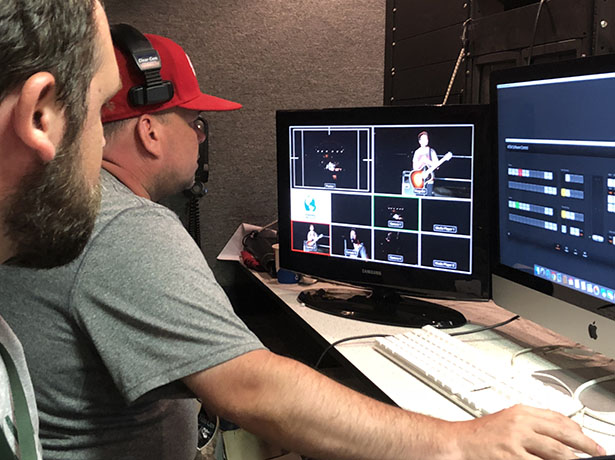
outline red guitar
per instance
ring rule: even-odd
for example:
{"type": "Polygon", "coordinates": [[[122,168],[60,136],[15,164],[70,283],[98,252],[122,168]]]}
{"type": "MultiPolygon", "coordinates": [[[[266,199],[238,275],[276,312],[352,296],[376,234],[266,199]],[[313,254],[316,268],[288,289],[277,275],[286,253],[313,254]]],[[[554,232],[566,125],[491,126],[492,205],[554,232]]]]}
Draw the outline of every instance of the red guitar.
{"type": "Polygon", "coordinates": [[[307,248],[312,249],[316,249],[317,247],[316,243],[319,240],[325,235],[321,234],[316,237],[312,239],[306,240],[306,242],[305,244],[307,248]]]}
{"type": "Polygon", "coordinates": [[[434,165],[426,169],[414,170],[411,174],[410,180],[412,185],[415,189],[423,189],[427,181],[431,180],[432,174],[441,164],[451,159],[453,155],[452,152],[448,152],[434,165]]]}

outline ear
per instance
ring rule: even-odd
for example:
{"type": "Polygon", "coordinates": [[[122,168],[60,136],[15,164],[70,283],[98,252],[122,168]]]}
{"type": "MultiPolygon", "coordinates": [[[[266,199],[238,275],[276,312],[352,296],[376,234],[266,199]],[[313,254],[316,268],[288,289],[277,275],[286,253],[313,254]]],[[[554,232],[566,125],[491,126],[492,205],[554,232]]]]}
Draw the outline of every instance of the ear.
{"type": "Polygon", "coordinates": [[[28,78],[19,92],[18,99],[14,110],[13,123],[15,132],[24,144],[37,153],[42,162],[47,163],[54,158],[56,151],[56,146],[62,141],[65,125],[64,111],[56,101],[56,89],[55,78],[49,72],[39,72],[28,78]]]}
{"type": "Polygon", "coordinates": [[[140,142],[148,154],[158,159],[162,154],[161,122],[153,116],[149,114],[143,114],[137,119],[137,123],[135,128],[136,134],[140,142]]]}

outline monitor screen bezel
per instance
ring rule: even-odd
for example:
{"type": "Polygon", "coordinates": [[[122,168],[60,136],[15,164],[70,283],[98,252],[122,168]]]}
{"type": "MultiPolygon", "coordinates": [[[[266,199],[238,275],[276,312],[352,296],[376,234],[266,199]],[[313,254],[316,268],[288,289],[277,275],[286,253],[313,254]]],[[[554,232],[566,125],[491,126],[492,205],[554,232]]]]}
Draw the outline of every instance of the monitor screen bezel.
{"type": "Polygon", "coordinates": [[[493,168],[494,192],[492,229],[493,227],[493,274],[498,276],[604,317],[613,319],[613,314],[608,307],[613,305],[609,300],[604,300],[530,274],[503,264],[500,260],[500,213],[498,200],[499,194],[499,138],[497,85],[547,79],[579,76],[611,72],[615,72],[615,55],[603,55],[550,63],[505,69],[492,72],[490,76],[490,100],[492,124],[494,130],[493,141],[494,160],[492,164],[493,168]]]}
{"type": "Polygon", "coordinates": [[[296,272],[329,280],[349,283],[370,288],[381,287],[419,296],[471,300],[487,300],[491,296],[489,214],[491,174],[489,128],[490,119],[488,105],[456,105],[452,106],[394,106],[304,110],[280,110],[276,114],[277,143],[279,236],[280,250],[280,266],[296,272]],[[291,251],[290,181],[289,126],[327,125],[390,125],[394,124],[404,125],[437,124],[471,124],[475,125],[474,140],[474,151],[473,234],[472,275],[371,262],[365,262],[291,251]]]}

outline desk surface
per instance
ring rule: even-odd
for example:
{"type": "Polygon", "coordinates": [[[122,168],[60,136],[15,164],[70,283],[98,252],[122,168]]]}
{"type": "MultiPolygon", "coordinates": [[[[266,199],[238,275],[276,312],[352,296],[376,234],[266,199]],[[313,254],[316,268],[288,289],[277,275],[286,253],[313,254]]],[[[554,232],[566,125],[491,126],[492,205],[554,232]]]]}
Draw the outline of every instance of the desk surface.
{"type": "MultiPolygon", "coordinates": [[[[368,339],[343,343],[335,347],[348,361],[402,408],[453,421],[472,419],[471,415],[405,371],[373,349],[374,339],[368,339]]],[[[281,284],[267,274],[251,272],[254,277],[282,301],[301,320],[328,343],[352,336],[372,334],[395,334],[403,332],[405,328],[375,324],[338,317],[317,311],[303,305],[297,301],[297,294],[309,287],[296,284],[281,284]]],[[[557,344],[572,347],[579,347],[575,343],[539,325],[521,318],[499,329],[458,337],[463,341],[477,348],[495,359],[510,362],[513,354],[519,350],[557,344]]],[[[515,360],[515,368],[531,372],[539,370],[561,372],[558,377],[563,378],[573,389],[587,380],[610,373],[615,373],[615,362],[582,347],[580,352],[531,353],[523,354],[515,360]]],[[[438,300],[437,302],[461,311],[468,320],[468,325],[448,331],[469,330],[484,325],[495,324],[515,316],[492,302],[469,302],[438,300]]],[[[611,382],[595,390],[592,401],[584,401],[592,408],[603,411],[615,411],[615,384],[611,382]]],[[[605,424],[602,429],[614,435],[598,437],[594,434],[589,435],[605,446],[611,453],[615,453],[615,428],[605,424]]],[[[328,287],[327,283],[318,283],[315,287],[328,287]]]]}

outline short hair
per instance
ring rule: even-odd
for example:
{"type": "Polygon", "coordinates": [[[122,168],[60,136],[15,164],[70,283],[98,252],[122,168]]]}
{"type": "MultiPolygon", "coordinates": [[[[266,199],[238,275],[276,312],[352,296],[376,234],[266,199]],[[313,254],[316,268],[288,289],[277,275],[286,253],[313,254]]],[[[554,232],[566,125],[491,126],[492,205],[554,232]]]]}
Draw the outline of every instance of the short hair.
{"type": "Polygon", "coordinates": [[[109,122],[103,124],[104,136],[107,141],[110,141],[116,133],[122,130],[132,119],[123,119],[109,122]]]}
{"type": "Polygon", "coordinates": [[[423,135],[427,135],[428,137],[428,132],[426,131],[422,131],[418,134],[417,139],[420,140],[420,139],[423,135]]]}
{"type": "Polygon", "coordinates": [[[56,98],[61,107],[65,109],[66,123],[66,134],[70,134],[75,138],[79,135],[87,114],[87,97],[90,83],[95,72],[100,64],[101,57],[96,51],[97,44],[95,15],[96,0],[0,0],[0,61],[4,69],[0,72],[0,104],[5,97],[25,83],[28,78],[38,72],[46,71],[54,76],[56,83],[56,98]]]}
{"type": "MultiPolygon", "coordinates": [[[[135,117],[117,120],[112,121],[103,123],[104,137],[109,142],[115,135],[117,133],[124,129],[131,121],[134,118],[139,118],[136,115],[135,117]]],[[[158,119],[161,123],[165,124],[169,123],[169,115],[175,111],[176,111],[177,107],[174,107],[163,111],[149,114],[149,115],[158,119]]]]}

